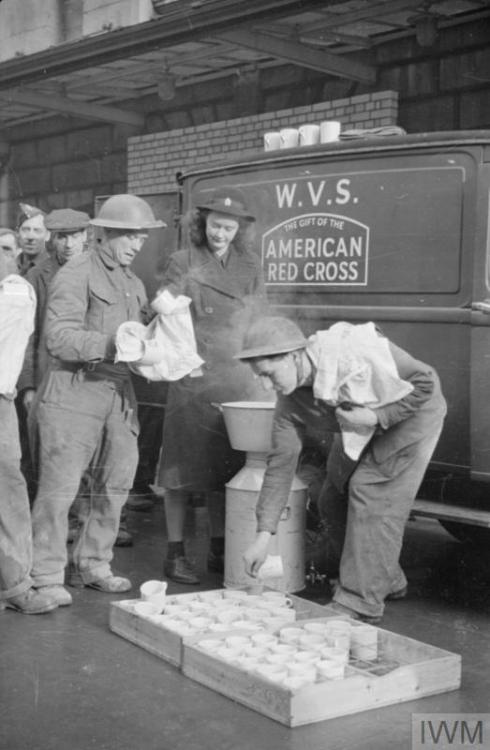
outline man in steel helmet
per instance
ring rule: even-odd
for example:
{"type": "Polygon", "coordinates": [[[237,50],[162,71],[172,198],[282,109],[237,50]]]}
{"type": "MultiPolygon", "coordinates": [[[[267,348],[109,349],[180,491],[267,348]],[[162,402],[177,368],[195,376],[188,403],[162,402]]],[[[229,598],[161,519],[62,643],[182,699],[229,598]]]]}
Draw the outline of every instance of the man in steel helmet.
{"type": "Polygon", "coordinates": [[[94,252],[81,254],[62,267],[51,282],[44,330],[47,348],[54,363],[42,384],[37,413],[41,448],[39,459],[40,473],[39,486],[33,507],[33,561],[32,576],[34,587],[47,593],[61,606],[72,604],[71,594],[63,587],[68,525],[68,511],[76,495],[83,472],[91,465],[92,484],[91,503],[82,509],[80,533],[74,545],[72,556],[74,569],[68,584],[87,586],[103,592],[124,592],[131,588],[130,580],[113,575],[110,565],[121,512],[132,484],[137,462],[137,433],[136,403],[127,363],[115,362],[115,333],[122,322],[142,320],[147,300],[143,285],[130,269],[130,264],[142,247],[150,229],[166,226],[155,219],[149,204],[136,196],[124,194],[110,197],[102,206],[97,217],[90,222],[101,229],[101,237],[94,252]]]}
{"type": "Polygon", "coordinates": [[[335,608],[355,618],[374,623],[382,618],[385,598],[401,598],[406,591],[407,582],[399,563],[404,526],[441,431],[446,409],[437,374],[429,365],[417,360],[382,336],[372,323],[356,326],[344,323],[337,324],[338,338],[327,337],[336,326],[325,332],[318,332],[306,340],[298,326],[292,321],[281,317],[268,317],[252,325],[246,335],[243,349],[236,357],[249,363],[266,390],[274,389],[278,395],[274,419],[272,445],[256,511],[258,523],[256,540],[244,553],[246,572],[253,576],[257,574],[266,557],[270,538],[276,531],[282,511],[286,504],[305,433],[309,427],[317,434],[336,432],[327,463],[327,476],[318,502],[333,554],[337,558],[339,581],[333,597],[335,608]],[[384,389],[387,396],[382,402],[361,400],[346,402],[341,398],[347,381],[362,394],[359,373],[367,362],[373,363],[373,380],[364,380],[373,393],[384,389]],[[348,440],[361,440],[360,447],[348,456],[348,440]],[[381,361],[370,359],[378,347],[383,357],[381,361]]]}

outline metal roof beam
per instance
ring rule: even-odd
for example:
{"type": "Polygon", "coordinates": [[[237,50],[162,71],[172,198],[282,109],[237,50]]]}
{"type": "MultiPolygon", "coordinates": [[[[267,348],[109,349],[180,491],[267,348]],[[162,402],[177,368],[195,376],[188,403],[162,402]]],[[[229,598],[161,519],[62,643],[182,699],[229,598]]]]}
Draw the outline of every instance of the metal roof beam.
{"type": "Polygon", "coordinates": [[[40,109],[46,111],[56,111],[66,115],[74,116],[94,120],[100,120],[115,123],[128,124],[140,127],[144,126],[144,117],[136,112],[121,109],[87,102],[76,102],[67,98],[22,91],[0,91],[0,100],[6,100],[7,102],[40,109]]]}
{"type": "Polygon", "coordinates": [[[322,19],[312,23],[301,26],[301,35],[311,31],[319,31],[325,25],[330,31],[333,27],[346,26],[361,21],[370,21],[376,24],[376,15],[382,15],[389,16],[406,10],[410,10],[422,6],[422,0],[385,0],[381,2],[375,2],[360,10],[355,10],[344,13],[334,13],[322,10],[316,11],[322,14],[322,19]]]}
{"type": "Polygon", "coordinates": [[[294,40],[285,40],[259,32],[242,30],[235,30],[220,34],[219,38],[231,43],[247,47],[274,57],[282,59],[294,64],[324,72],[336,76],[366,83],[374,83],[376,79],[376,70],[373,66],[348,58],[343,58],[337,55],[302,45],[294,40]]]}

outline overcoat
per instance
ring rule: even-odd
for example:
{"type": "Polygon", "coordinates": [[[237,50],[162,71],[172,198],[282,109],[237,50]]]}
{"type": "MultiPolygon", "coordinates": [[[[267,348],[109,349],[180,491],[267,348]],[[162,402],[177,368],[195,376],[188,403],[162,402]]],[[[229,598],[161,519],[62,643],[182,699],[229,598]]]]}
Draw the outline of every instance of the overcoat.
{"type": "Polygon", "coordinates": [[[62,266],[59,261],[56,253],[52,253],[43,260],[30,268],[25,277],[34,289],[37,301],[34,331],[29,340],[25,355],[24,362],[17,386],[19,391],[26,389],[37,389],[49,365],[49,356],[42,333],[47,304],[49,285],[62,266]]]}
{"type": "Polygon", "coordinates": [[[243,464],[243,454],[230,448],[222,415],[214,403],[241,400],[264,400],[264,392],[253,376],[251,369],[232,357],[240,350],[244,332],[253,318],[265,309],[265,291],[259,259],[252,252],[240,251],[230,244],[225,265],[221,263],[205,245],[178,251],[172,255],[164,275],[162,289],[166,288],[174,294],[185,294],[191,298],[191,310],[198,352],[205,361],[197,377],[187,376],[179,381],[170,384],[165,415],[158,483],[165,488],[199,492],[203,491],[222,490],[224,485],[243,464]]]}

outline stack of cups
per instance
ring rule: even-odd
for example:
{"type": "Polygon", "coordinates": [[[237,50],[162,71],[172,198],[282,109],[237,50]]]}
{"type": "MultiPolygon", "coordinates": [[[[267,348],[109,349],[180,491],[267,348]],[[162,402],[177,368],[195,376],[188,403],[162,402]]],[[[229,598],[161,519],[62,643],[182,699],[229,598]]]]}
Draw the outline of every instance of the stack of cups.
{"type": "Polygon", "coordinates": [[[269,151],[276,150],[281,148],[281,136],[279,131],[272,131],[264,134],[264,150],[269,151]]]}
{"type": "Polygon", "coordinates": [[[340,135],[341,129],[341,123],[338,121],[332,120],[323,121],[320,125],[320,143],[329,143],[338,141],[340,135]]]}
{"type": "Polygon", "coordinates": [[[140,586],[140,592],[141,604],[146,603],[148,609],[152,606],[154,614],[161,614],[165,608],[166,598],[167,582],[156,580],[148,580],[140,586]]]}
{"type": "Polygon", "coordinates": [[[299,146],[305,146],[314,145],[320,142],[320,126],[313,124],[304,124],[299,129],[299,146]]]}
{"type": "Polygon", "coordinates": [[[299,133],[298,129],[294,128],[284,128],[280,130],[280,149],[294,148],[299,145],[299,133]]]}
{"type": "Polygon", "coordinates": [[[352,628],[351,635],[351,653],[353,658],[365,661],[372,661],[377,659],[378,655],[378,632],[376,628],[371,625],[363,624],[352,628]]]}
{"type": "Polygon", "coordinates": [[[269,151],[281,149],[295,148],[299,146],[308,146],[320,143],[331,143],[339,140],[341,129],[341,122],[334,120],[327,120],[322,122],[318,125],[313,123],[307,123],[302,125],[298,128],[289,127],[283,128],[279,131],[274,131],[266,132],[263,137],[264,143],[264,150],[269,151]]]}

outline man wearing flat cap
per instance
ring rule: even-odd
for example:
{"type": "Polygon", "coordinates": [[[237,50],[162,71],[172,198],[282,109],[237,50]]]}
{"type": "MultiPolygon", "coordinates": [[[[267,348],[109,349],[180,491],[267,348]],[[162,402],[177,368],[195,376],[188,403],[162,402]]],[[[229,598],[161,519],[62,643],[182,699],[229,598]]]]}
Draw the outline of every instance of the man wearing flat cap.
{"type": "Polygon", "coordinates": [[[17,256],[17,264],[20,276],[26,276],[28,270],[41,262],[47,257],[46,243],[49,238],[49,232],[45,225],[45,213],[37,207],[24,203],[20,203],[16,224],[20,243],[22,249],[21,253],[17,256]]]}

